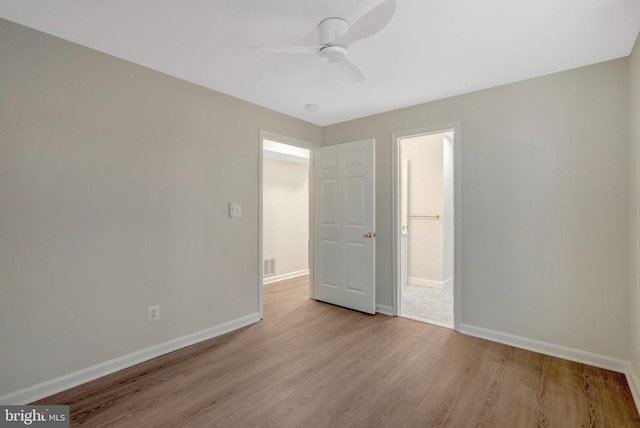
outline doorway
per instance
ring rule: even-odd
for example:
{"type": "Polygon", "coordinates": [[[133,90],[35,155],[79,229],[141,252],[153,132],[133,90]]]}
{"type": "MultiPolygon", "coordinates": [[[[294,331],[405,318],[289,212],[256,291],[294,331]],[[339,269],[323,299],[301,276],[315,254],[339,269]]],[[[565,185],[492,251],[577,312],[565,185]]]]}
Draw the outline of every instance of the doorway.
{"type": "MultiPolygon", "coordinates": [[[[277,146],[287,149],[305,149],[309,156],[308,168],[307,243],[308,272],[310,277],[309,298],[371,314],[375,313],[375,229],[374,209],[375,205],[375,166],[374,162],[375,140],[369,139],[323,147],[261,131],[259,149],[258,246],[258,308],[261,319],[263,315],[263,281],[278,273],[277,268],[272,272],[265,242],[269,234],[266,230],[265,175],[265,148],[277,146]]],[[[277,206],[278,210],[287,210],[291,200],[285,197],[277,206]]]]}
{"type": "Polygon", "coordinates": [[[455,128],[429,131],[417,131],[395,136],[395,145],[394,202],[395,222],[396,276],[396,315],[453,329],[455,324],[454,295],[454,153],[455,128]]]}
{"type": "Polygon", "coordinates": [[[263,315],[263,285],[309,275],[312,269],[311,247],[312,235],[310,215],[312,203],[311,198],[311,169],[312,151],[315,145],[264,131],[260,132],[259,192],[259,261],[259,310],[261,319],[263,315]]]}
{"type": "Polygon", "coordinates": [[[265,139],[263,145],[263,283],[266,284],[309,274],[308,248],[309,244],[309,150],[265,139]]]}

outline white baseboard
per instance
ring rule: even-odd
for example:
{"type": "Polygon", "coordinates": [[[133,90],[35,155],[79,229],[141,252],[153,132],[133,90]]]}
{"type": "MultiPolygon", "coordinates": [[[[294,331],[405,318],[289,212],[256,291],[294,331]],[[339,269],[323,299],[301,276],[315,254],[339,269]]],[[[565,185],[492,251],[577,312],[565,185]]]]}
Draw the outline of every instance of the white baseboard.
{"type": "Polygon", "coordinates": [[[275,282],[294,278],[307,275],[310,273],[309,269],[305,269],[303,270],[297,271],[276,275],[271,276],[263,277],[263,284],[269,284],[275,282]]]}
{"type": "Polygon", "coordinates": [[[626,374],[629,366],[628,361],[563,346],[519,336],[465,324],[461,324],[458,332],[480,338],[551,356],[560,358],[601,368],[626,374]]]}
{"type": "MultiPolygon", "coordinates": [[[[213,338],[252,324],[260,320],[259,313],[255,313],[191,334],[175,339],[98,364],[0,397],[0,405],[24,405],[149,360],[208,339],[213,338]]],[[[622,373],[626,376],[636,406],[640,412],[640,378],[630,362],[601,355],[509,334],[461,323],[459,332],[468,335],[564,359],[622,373]]],[[[376,304],[376,312],[394,317],[393,307],[376,304]]]]}
{"type": "Polygon", "coordinates": [[[628,366],[626,372],[625,370],[625,375],[637,409],[640,413],[640,379],[638,376],[638,374],[631,363],[629,361],[627,364],[628,366]]]}
{"type": "Polygon", "coordinates": [[[394,310],[393,307],[385,305],[376,304],[376,313],[379,313],[385,315],[391,316],[395,316],[394,310]]]}
{"type": "Polygon", "coordinates": [[[438,281],[421,278],[413,277],[407,277],[407,283],[411,285],[439,289],[443,289],[444,285],[444,281],[438,281]]]}
{"type": "Polygon", "coordinates": [[[459,332],[465,334],[516,347],[564,359],[597,367],[621,373],[625,375],[628,384],[637,409],[640,413],[640,379],[636,371],[630,361],[618,359],[598,354],[540,341],[482,328],[466,324],[461,324],[459,332]]]}
{"type": "Polygon", "coordinates": [[[74,387],[160,356],[200,342],[238,329],[254,323],[260,320],[258,312],[191,334],[156,345],[65,375],[0,397],[0,405],[24,405],[74,387]]]}

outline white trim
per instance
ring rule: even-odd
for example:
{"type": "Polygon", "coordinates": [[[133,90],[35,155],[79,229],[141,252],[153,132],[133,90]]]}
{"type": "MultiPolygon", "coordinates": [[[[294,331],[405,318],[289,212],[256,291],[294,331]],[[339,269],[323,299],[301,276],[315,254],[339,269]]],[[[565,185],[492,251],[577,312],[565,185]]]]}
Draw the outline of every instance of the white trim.
{"type": "Polygon", "coordinates": [[[284,280],[290,279],[307,275],[309,275],[309,269],[301,270],[282,274],[264,277],[263,284],[268,284],[284,280]]]}
{"type": "Polygon", "coordinates": [[[313,286],[315,269],[314,268],[314,241],[315,237],[314,232],[315,211],[314,200],[314,186],[315,150],[311,150],[310,154],[309,177],[309,225],[308,258],[309,272],[310,270],[309,279],[309,299],[315,299],[313,286]]]}
{"type": "Polygon", "coordinates": [[[559,345],[501,332],[461,323],[459,332],[468,335],[488,340],[547,355],[597,367],[626,374],[628,372],[629,362],[625,360],[618,359],[603,355],[559,345]]]}
{"type": "Polygon", "coordinates": [[[262,285],[264,274],[264,266],[263,262],[264,258],[263,251],[263,177],[264,145],[263,141],[266,137],[265,133],[260,129],[258,139],[258,226],[258,252],[257,257],[258,263],[258,293],[257,310],[259,314],[259,318],[263,320],[263,289],[262,285]]]}
{"type": "Polygon", "coordinates": [[[0,397],[0,405],[24,405],[88,382],[99,378],[180,349],[230,332],[254,323],[260,320],[258,312],[194,333],[190,334],[119,357],[80,370],[0,397]]]}
{"type": "Polygon", "coordinates": [[[385,305],[377,304],[375,305],[376,311],[376,313],[379,313],[385,315],[391,316],[395,316],[393,307],[385,305]]]}
{"type": "Polygon", "coordinates": [[[422,278],[412,277],[407,277],[407,282],[408,284],[417,286],[424,287],[439,289],[444,289],[444,281],[436,281],[422,278]]]}
{"type": "Polygon", "coordinates": [[[625,371],[625,375],[632,395],[637,409],[640,413],[640,379],[638,378],[638,374],[631,363],[627,361],[627,370],[625,371]]]}
{"type": "Polygon", "coordinates": [[[589,365],[617,372],[624,374],[636,407],[640,413],[640,379],[636,371],[630,361],[618,359],[599,354],[589,352],[518,336],[461,323],[459,331],[460,333],[527,350],[575,362],[589,365]]]}
{"type": "Polygon", "coordinates": [[[462,316],[461,299],[463,279],[462,272],[462,144],[461,126],[459,122],[452,122],[424,128],[402,131],[392,133],[392,276],[393,280],[392,295],[394,315],[400,315],[400,301],[399,297],[401,281],[400,277],[401,253],[399,249],[400,242],[399,195],[399,179],[398,175],[400,168],[400,139],[406,137],[447,132],[453,130],[454,202],[454,285],[453,290],[454,296],[454,329],[459,332],[462,316]]]}

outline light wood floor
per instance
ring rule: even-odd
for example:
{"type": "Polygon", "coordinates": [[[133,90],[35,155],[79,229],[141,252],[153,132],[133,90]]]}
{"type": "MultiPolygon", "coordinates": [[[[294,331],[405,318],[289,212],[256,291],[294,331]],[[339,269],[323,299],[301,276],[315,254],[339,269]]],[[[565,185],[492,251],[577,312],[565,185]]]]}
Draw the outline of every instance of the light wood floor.
{"type": "Polygon", "coordinates": [[[459,334],[451,330],[401,318],[378,315],[372,316],[309,300],[307,277],[264,286],[264,320],[246,328],[161,357],[40,401],[44,404],[69,404],[73,426],[141,427],[377,427],[600,427],[615,428],[640,426],[640,419],[623,375],[459,334]]]}

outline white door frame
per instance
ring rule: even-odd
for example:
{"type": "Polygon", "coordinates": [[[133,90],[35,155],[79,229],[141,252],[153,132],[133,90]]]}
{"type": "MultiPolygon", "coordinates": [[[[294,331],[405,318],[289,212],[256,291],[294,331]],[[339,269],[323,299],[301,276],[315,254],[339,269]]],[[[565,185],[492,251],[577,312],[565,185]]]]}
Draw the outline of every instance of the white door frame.
{"type": "Polygon", "coordinates": [[[263,268],[263,140],[266,139],[310,150],[309,179],[309,223],[308,264],[311,278],[309,288],[310,297],[313,298],[313,237],[313,173],[314,149],[321,146],[317,144],[285,136],[260,129],[259,134],[258,169],[258,275],[258,306],[259,318],[263,319],[263,279],[264,275],[263,268]]]}
{"type": "Polygon", "coordinates": [[[453,131],[454,135],[453,141],[454,197],[454,276],[453,280],[454,304],[454,329],[458,332],[460,328],[461,310],[462,277],[461,236],[462,227],[461,160],[462,147],[459,121],[423,128],[397,132],[392,133],[392,264],[393,286],[393,305],[394,315],[399,316],[399,288],[401,284],[401,261],[400,240],[401,236],[400,201],[400,173],[401,169],[400,140],[409,137],[453,131]]]}

